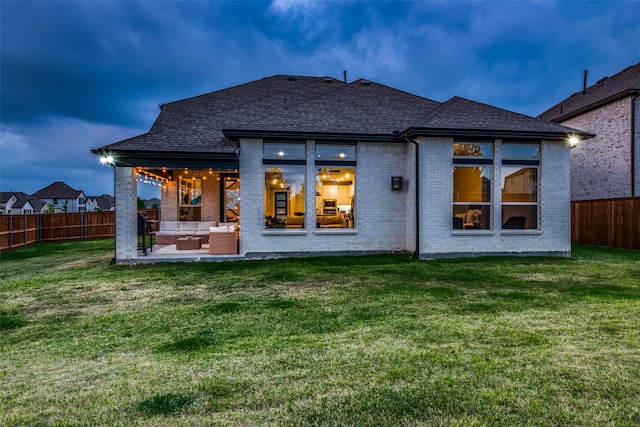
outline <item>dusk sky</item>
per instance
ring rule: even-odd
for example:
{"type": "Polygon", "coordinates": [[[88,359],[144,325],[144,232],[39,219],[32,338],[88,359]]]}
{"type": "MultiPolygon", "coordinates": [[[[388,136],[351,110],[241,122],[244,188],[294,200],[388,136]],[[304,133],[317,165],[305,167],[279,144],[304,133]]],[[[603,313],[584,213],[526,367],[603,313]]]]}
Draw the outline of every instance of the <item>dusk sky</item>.
{"type": "MultiPolygon", "coordinates": [[[[102,165],[90,149],[147,132],[157,116],[161,104],[225,88],[276,74],[342,77],[346,69],[348,82],[363,78],[442,102],[456,95],[533,116],[583,88],[583,72],[588,69],[588,85],[640,62],[640,2],[521,1],[497,2],[425,1],[418,2],[278,1],[269,2],[179,2],[127,1],[76,2],[0,1],[1,31],[0,190],[32,193],[55,181],[63,181],[88,195],[113,194],[113,168],[102,165]]],[[[146,198],[158,194],[157,188],[140,184],[140,195],[146,198]]]]}

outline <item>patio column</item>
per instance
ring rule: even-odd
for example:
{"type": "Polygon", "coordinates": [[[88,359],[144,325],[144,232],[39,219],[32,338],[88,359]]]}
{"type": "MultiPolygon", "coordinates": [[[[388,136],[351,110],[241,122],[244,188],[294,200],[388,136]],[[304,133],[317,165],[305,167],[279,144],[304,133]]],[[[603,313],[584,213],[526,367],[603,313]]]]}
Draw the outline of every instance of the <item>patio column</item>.
{"type": "Polygon", "coordinates": [[[116,260],[121,261],[133,259],[137,256],[138,241],[137,230],[137,191],[136,172],[135,168],[129,167],[115,167],[115,201],[116,207],[115,211],[116,255],[116,260]]]}

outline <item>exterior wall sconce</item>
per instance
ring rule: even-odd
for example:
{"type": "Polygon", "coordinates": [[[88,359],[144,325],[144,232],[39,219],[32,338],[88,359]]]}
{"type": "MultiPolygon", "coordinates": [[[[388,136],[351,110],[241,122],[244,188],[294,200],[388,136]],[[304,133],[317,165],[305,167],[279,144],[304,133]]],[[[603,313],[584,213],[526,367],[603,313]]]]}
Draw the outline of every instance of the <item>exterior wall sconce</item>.
{"type": "Polygon", "coordinates": [[[577,137],[573,136],[572,135],[569,139],[569,143],[571,148],[573,148],[577,146],[580,142],[580,141],[577,137]]]}
{"type": "Polygon", "coordinates": [[[398,191],[403,189],[403,177],[401,176],[392,176],[391,179],[391,190],[398,191]]]}

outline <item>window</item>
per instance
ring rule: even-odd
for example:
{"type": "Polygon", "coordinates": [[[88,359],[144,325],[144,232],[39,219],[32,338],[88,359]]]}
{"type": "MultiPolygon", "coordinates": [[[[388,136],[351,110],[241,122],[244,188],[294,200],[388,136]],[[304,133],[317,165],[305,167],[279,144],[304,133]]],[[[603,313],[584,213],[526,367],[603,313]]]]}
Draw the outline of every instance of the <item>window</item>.
{"type": "Polygon", "coordinates": [[[503,149],[502,172],[502,229],[531,229],[535,230],[539,228],[539,205],[538,190],[539,160],[540,144],[523,144],[506,142],[502,145],[503,149]]]}
{"type": "Polygon", "coordinates": [[[202,190],[202,179],[195,176],[196,171],[189,171],[185,170],[185,175],[179,177],[179,220],[184,221],[201,221],[202,190]]]}
{"type": "Polygon", "coordinates": [[[355,191],[356,169],[356,145],[349,145],[317,144],[315,156],[316,176],[316,228],[355,228],[355,191]]]}
{"type": "Polygon", "coordinates": [[[485,142],[460,142],[454,144],[453,151],[453,214],[452,229],[457,230],[486,230],[491,229],[491,204],[493,164],[493,143],[485,142]]]}
{"type": "Polygon", "coordinates": [[[305,228],[305,186],[306,164],[306,144],[296,143],[263,143],[264,185],[264,207],[265,229],[298,229],[305,228]]]}

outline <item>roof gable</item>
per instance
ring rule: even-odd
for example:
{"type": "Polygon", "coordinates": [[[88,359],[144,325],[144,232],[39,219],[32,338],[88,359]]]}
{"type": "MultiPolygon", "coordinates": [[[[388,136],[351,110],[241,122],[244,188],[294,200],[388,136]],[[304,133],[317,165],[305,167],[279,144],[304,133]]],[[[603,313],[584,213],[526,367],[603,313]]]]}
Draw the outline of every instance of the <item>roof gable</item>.
{"type": "Polygon", "coordinates": [[[564,120],[620,98],[631,94],[640,92],[640,62],[623,70],[615,75],[601,79],[593,85],[584,90],[574,94],[555,105],[538,116],[543,119],[558,122],[564,120]]]}
{"type": "Polygon", "coordinates": [[[16,193],[12,192],[0,192],[0,203],[6,203],[10,201],[14,195],[16,193]]]}

